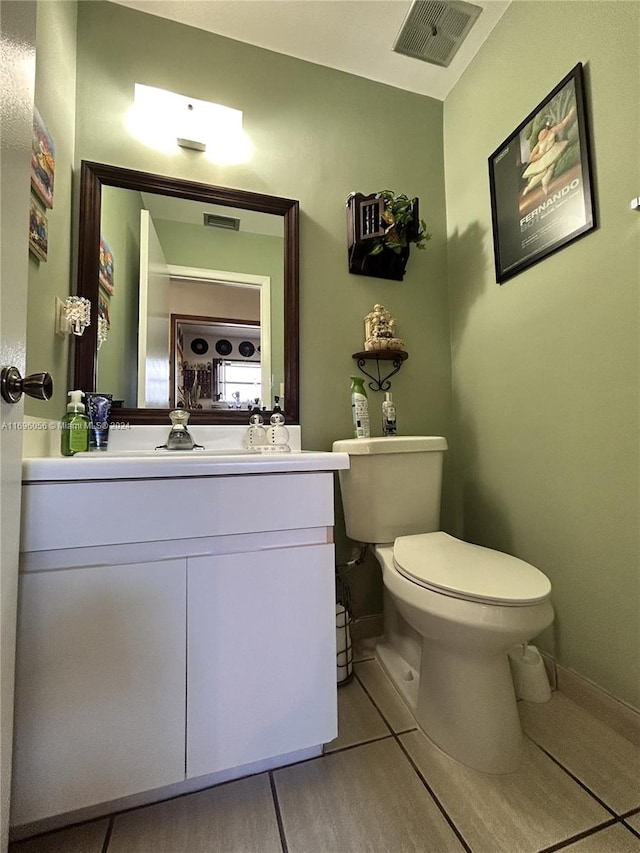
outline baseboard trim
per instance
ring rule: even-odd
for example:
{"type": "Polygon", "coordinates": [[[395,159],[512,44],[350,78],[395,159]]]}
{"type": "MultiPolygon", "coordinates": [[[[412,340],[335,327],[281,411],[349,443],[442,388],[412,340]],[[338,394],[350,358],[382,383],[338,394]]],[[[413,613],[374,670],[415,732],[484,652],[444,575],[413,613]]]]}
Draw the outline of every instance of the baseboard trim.
{"type": "Polygon", "coordinates": [[[640,747],[640,712],[631,706],[615,697],[599,686],[572,670],[554,662],[554,668],[557,680],[557,689],[573,701],[621,735],[636,745],[640,747]]]}

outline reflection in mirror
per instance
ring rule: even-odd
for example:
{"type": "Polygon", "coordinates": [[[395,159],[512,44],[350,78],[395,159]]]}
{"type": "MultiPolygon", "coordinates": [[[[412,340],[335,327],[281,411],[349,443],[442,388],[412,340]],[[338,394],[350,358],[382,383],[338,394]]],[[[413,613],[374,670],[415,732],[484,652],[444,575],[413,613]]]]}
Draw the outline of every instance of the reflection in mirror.
{"type": "MultiPolygon", "coordinates": [[[[172,317],[179,317],[187,311],[182,323],[198,323],[201,327],[198,342],[188,341],[189,346],[182,348],[182,369],[204,369],[195,366],[194,359],[209,361],[205,369],[221,371],[224,367],[211,361],[225,356],[232,360],[258,362],[247,366],[247,371],[258,371],[257,387],[253,389],[251,400],[252,407],[256,399],[269,401],[276,395],[282,396],[284,381],[282,306],[281,299],[282,287],[279,281],[273,289],[271,277],[171,266],[170,281],[173,288],[170,306],[172,317]]],[[[218,410],[249,408],[249,398],[242,397],[243,405],[237,406],[238,399],[225,397],[221,389],[216,389],[210,400],[206,395],[200,399],[195,397],[190,384],[198,378],[187,372],[183,378],[188,384],[178,396],[176,386],[180,365],[176,361],[175,350],[179,331],[172,321],[170,355],[172,400],[182,399],[185,406],[196,403],[190,407],[198,410],[210,408],[218,410]]]]}
{"type": "Polygon", "coordinates": [[[194,410],[210,408],[219,410],[252,408],[255,403],[263,398],[263,377],[270,375],[261,357],[260,320],[242,322],[236,319],[186,316],[171,314],[171,404],[194,410]]]}
{"type": "Polygon", "coordinates": [[[99,319],[76,344],[75,387],[112,393],[119,408],[116,419],[133,423],[167,423],[168,409],[180,402],[192,409],[194,423],[246,423],[246,408],[258,397],[269,410],[275,396],[284,397],[284,410],[289,422],[298,422],[298,205],[296,201],[188,182],[86,162],[82,164],[78,293],[89,298],[99,319]],[[225,350],[224,339],[232,346],[229,353],[217,352],[216,346],[225,350]]]}
{"type": "MultiPolygon", "coordinates": [[[[99,276],[99,308],[104,328],[98,347],[97,382],[100,388],[110,388],[113,397],[126,407],[165,408],[171,404],[170,391],[169,314],[175,312],[209,317],[226,316],[234,320],[259,320],[262,315],[265,374],[261,379],[260,399],[268,403],[284,382],[282,350],[283,344],[283,249],[281,217],[252,211],[239,211],[191,201],[112,187],[103,187],[101,209],[101,257],[109,257],[110,279],[108,284],[99,276]],[[257,276],[244,271],[257,268],[268,275],[257,276]],[[175,265],[174,261],[198,263],[199,267],[175,265]],[[227,270],[211,269],[224,263],[227,270]],[[277,373],[269,372],[272,362],[277,373]],[[272,326],[277,334],[271,337],[272,326]]],[[[196,408],[215,408],[203,401],[196,408]]]]}

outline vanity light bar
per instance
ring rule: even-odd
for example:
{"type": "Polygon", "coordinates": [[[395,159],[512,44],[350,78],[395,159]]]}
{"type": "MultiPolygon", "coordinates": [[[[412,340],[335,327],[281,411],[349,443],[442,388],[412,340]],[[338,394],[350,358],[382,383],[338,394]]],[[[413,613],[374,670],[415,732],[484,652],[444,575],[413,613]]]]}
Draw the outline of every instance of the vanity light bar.
{"type": "Polygon", "coordinates": [[[182,137],[177,137],[177,144],[181,147],[202,152],[206,151],[206,143],[197,140],[184,138],[182,137]]]}

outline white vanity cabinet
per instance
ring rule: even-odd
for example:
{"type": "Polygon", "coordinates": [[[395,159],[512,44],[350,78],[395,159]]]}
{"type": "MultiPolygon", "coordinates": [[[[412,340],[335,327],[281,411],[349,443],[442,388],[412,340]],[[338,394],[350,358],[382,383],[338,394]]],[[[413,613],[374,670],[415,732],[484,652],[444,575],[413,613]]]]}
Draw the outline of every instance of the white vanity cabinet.
{"type": "Polygon", "coordinates": [[[20,584],[19,646],[15,704],[14,789],[12,820],[16,825],[177,782],[184,777],[185,677],[186,626],[185,622],[186,560],[172,560],[132,565],[85,567],[21,575],[20,584]]]}
{"type": "Polygon", "coordinates": [[[191,777],[246,764],[326,741],[327,723],[335,713],[336,661],[320,651],[332,647],[335,640],[333,545],[328,544],[267,550],[248,558],[244,553],[189,559],[188,577],[187,776],[191,777]]]}
{"type": "Polygon", "coordinates": [[[268,469],[267,473],[171,478],[167,476],[89,481],[25,480],[18,631],[12,824],[17,827],[115,802],[126,808],[127,798],[147,796],[147,802],[199,787],[258,770],[261,761],[275,767],[315,753],[337,734],[333,517],[333,475],[331,470],[295,470],[281,474],[268,469]],[[82,507],[82,524],[68,525],[69,506],[82,507]]]}

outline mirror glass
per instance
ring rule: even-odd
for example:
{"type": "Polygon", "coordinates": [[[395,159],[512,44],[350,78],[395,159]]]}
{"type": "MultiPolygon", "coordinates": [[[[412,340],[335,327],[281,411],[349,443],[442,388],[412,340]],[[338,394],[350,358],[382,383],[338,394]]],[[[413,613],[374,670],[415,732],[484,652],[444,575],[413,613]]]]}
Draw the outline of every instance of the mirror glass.
{"type": "Polygon", "coordinates": [[[260,321],[239,321],[235,319],[176,315],[171,314],[170,390],[170,405],[183,407],[192,410],[207,408],[222,410],[233,409],[247,409],[262,396],[263,375],[271,375],[266,365],[267,359],[262,357],[260,321]]]}
{"type": "Polygon", "coordinates": [[[135,423],[168,423],[168,410],[180,403],[191,410],[194,423],[247,423],[247,410],[258,398],[267,412],[278,395],[288,422],[298,423],[298,201],[190,182],[83,161],[81,177],[78,294],[91,299],[93,323],[76,342],[75,387],[114,394],[114,420],[135,423]]]}

